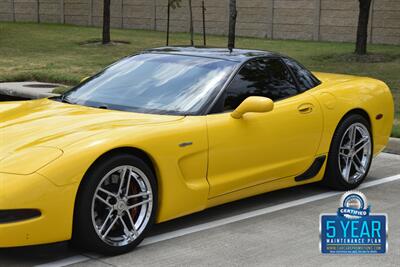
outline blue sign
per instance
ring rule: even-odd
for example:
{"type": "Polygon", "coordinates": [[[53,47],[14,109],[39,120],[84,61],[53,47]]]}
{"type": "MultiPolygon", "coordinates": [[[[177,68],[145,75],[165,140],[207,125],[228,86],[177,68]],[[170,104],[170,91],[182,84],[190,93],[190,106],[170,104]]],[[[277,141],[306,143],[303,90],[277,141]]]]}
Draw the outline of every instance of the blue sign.
{"type": "Polygon", "coordinates": [[[341,205],[336,214],[322,214],[320,218],[320,249],[322,253],[329,254],[381,254],[387,252],[387,214],[370,214],[370,206],[368,206],[366,197],[360,192],[349,192],[344,194],[341,200],[341,205]]]}

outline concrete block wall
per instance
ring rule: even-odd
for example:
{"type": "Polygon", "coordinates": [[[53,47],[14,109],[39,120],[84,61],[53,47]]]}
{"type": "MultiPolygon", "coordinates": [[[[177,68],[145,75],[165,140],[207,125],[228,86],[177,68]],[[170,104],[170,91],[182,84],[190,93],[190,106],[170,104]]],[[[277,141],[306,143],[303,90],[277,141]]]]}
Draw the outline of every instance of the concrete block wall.
{"type": "MultiPolygon", "coordinates": [[[[288,39],[354,42],[355,41],[358,16],[358,0],[237,0],[238,10],[237,34],[241,36],[248,36],[275,39],[288,39]]],[[[102,26],[103,0],[0,0],[0,21],[26,21],[60,23],[90,26],[102,26]]],[[[166,31],[167,0],[111,0],[111,26],[117,28],[127,28],[166,31]]],[[[369,43],[400,44],[400,0],[373,0],[372,4],[369,29],[369,43]]],[[[220,34],[225,35],[227,32],[229,11],[228,6],[230,0],[205,0],[206,8],[206,29],[208,34],[220,34]]],[[[182,0],[181,8],[171,9],[171,31],[180,32],[188,32],[188,0],[182,0]]],[[[194,26],[195,32],[202,32],[201,0],[192,0],[193,4],[194,26]]]]}

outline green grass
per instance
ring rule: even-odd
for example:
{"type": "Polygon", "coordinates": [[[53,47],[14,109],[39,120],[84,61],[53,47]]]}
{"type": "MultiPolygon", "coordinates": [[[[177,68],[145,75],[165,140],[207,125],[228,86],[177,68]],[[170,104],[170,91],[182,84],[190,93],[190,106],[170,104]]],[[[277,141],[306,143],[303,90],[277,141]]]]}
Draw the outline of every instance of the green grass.
{"type": "MultiPolygon", "coordinates": [[[[81,44],[101,37],[101,28],[49,24],[17,23],[2,23],[0,25],[0,81],[18,81],[33,80],[62,83],[68,85],[73,85],[79,82],[82,78],[93,74],[114,61],[122,57],[147,48],[165,46],[165,34],[161,32],[138,30],[129,30],[113,29],[111,33],[112,39],[129,42],[129,44],[122,44],[106,46],[93,44],[83,45],[81,44]]],[[[369,45],[368,49],[372,56],[359,58],[352,55],[354,44],[350,43],[291,41],[270,40],[253,38],[238,38],[236,46],[240,48],[249,48],[274,51],[285,54],[297,59],[310,69],[316,71],[352,74],[377,78],[386,82],[391,88],[395,99],[397,120],[393,132],[394,136],[400,137],[400,68],[400,46],[388,45],[369,45]]],[[[175,45],[187,45],[189,41],[189,34],[181,33],[172,34],[170,44],[175,45]]],[[[224,47],[226,43],[226,38],[222,36],[208,36],[208,46],[224,47]]],[[[196,35],[195,43],[202,44],[200,35],[196,35]]]]}
{"type": "Polygon", "coordinates": [[[71,86],[70,86],[61,85],[57,87],[52,90],[52,93],[57,94],[62,94],[66,92],[71,89],[71,86]]]}

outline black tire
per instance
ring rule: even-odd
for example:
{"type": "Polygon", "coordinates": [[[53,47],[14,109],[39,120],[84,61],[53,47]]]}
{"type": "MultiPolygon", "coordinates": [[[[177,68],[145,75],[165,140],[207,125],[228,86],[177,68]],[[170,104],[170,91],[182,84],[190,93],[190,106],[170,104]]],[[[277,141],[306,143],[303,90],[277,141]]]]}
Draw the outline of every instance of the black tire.
{"type": "Polygon", "coordinates": [[[371,131],[371,127],[369,121],[362,116],[358,114],[350,114],[343,119],[337,128],[333,136],[328,157],[327,165],[324,177],[322,181],[322,184],[336,190],[346,191],[347,190],[351,190],[357,188],[365,179],[368,173],[371,163],[372,159],[373,143],[371,131]],[[351,183],[345,180],[340,170],[339,163],[339,150],[341,141],[347,130],[351,126],[358,123],[364,125],[368,132],[370,137],[371,151],[365,173],[361,176],[357,182],[351,183]]]}
{"type": "MultiPolygon", "coordinates": [[[[125,253],[134,249],[144,238],[154,223],[157,209],[158,196],[157,184],[155,176],[153,172],[147,164],[142,160],[135,156],[127,154],[118,154],[102,159],[91,167],[81,184],[79,188],[75,205],[73,229],[73,233],[71,243],[74,247],[103,254],[114,255],[125,253]],[[111,245],[102,240],[96,231],[92,219],[92,200],[99,184],[106,175],[112,170],[121,166],[128,166],[132,166],[143,172],[148,179],[151,186],[152,196],[152,207],[150,217],[140,234],[132,241],[128,244],[119,246],[111,245]]],[[[128,184],[126,188],[130,188],[128,184]]],[[[117,215],[112,215],[116,217],[117,215]]]]}

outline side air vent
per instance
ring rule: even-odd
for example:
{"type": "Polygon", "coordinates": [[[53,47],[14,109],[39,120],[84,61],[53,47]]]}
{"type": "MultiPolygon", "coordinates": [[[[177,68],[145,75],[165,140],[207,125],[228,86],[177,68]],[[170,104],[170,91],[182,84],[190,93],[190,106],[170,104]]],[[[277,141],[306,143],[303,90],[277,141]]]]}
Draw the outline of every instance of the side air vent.
{"type": "Polygon", "coordinates": [[[314,177],[318,174],[323,165],[325,161],[326,156],[324,154],[323,156],[317,157],[312,164],[304,173],[300,175],[295,177],[295,181],[297,181],[297,182],[313,178],[314,177]]]}
{"type": "Polygon", "coordinates": [[[34,218],[41,216],[41,212],[39,210],[35,209],[17,209],[13,210],[0,210],[0,224],[11,223],[22,221],[34,218]]]}

